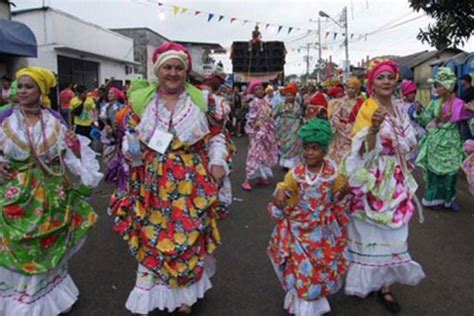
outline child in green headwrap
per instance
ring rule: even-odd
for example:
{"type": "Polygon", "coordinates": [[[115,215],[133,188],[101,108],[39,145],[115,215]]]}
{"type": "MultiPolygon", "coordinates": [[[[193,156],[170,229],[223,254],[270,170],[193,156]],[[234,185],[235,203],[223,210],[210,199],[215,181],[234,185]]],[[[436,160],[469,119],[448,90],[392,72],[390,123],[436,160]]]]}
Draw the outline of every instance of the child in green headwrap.
{"type": "Polygon", "coordinates": [[[12,108],[12,106],[18,103],[17,98],[17,80],[13,81],[10,87],[10,91],[9,102],[0,106],[0,113],[1,113],[11,108],[12,108]]]}
{"type": "Polygon", "coordinates": [[[299,164],[288,172],[284,181],[279,183],[275,195],[274,202],[269,204],[268,210],[270,214],[277,222],[268,246],[267,252],[286,293],[284,308],[289,312],[298,315],[305,315],[305,311],[312,311],[312,315],[320,315],[330,311],[330,307],[326,297],[338,291],[347,268],[347,264],[344,254],[346,247],[346,233],[343,227],[347,221],[343,206],[337,203],[345,193],[344,189],[334,194],[333,188],[337,173],[336,164],[330,160],[325,158],[333,136],[330,124],[327,120],[319,119],[313,119],[305,124],[297,133],[304,143],[304,164],[299,164]]]}

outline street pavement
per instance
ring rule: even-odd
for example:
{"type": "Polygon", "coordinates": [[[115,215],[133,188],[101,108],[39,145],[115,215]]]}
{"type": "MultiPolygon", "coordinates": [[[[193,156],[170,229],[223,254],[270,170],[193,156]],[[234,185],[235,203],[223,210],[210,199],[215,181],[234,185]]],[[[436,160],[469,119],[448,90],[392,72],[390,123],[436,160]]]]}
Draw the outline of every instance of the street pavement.
{"type": "MultiPolygon", "coordinates": [[[[266,205],[271,199],[274,186],[256,187],[250,192],[243,191],[240,186],[245,176],[245,162],[247,151],[247,138],[236,138],[238,152],[235,158],[232,180],[235,199],[228,218],[220,222],[223,244],[217,249],[217,274],[212,278],[213,286],[193,308],[193,316],[287,316],[283,308],[284,291],[278,281],[265,251],[274,223],[267,214],[266,205]]],[[[442,209],[424,211],[425,222],[421,225],[416,214],[411,221],[409,242],[410,252],[414,260],[421,264],[427,276],[417,287],[395,285],[392,290],[403,307],[400,315],[469,315],[474,316],[474,198],[469,195],[465,178],[461,175],[458,187],[458,196],[462,209],[458,214],[442,209]]],[[[90,235],[84,247],[70,262],[70,273],[80,291],[79,300],[68,315],[74,316],[107,315],[115,316],[132,315],[125,309],[125,302],[134,284],[137,262],[128,252],[125,241],[117,234],[112,231],[112,219],[107,213],[108,200],[113,189],[111,185],[101,184],[91,201],[100,217],[97,225],[90,235]]],[[[353,316],[390,315],[377,300],[375,295],[362,299],[346,296],[342,291],[329,298],[332,310],[328,315],[349,315],[353,316]]],[[[278,169],[275,174],[277,182],[283,178],[284,172],[278,169]]],[[[164,312],[155,311],[149,315],[160,316],[171,315],[164,312]]],[[[417,173],[420,186],[419,195],[423,193],[421,176],[417,173]]]]}

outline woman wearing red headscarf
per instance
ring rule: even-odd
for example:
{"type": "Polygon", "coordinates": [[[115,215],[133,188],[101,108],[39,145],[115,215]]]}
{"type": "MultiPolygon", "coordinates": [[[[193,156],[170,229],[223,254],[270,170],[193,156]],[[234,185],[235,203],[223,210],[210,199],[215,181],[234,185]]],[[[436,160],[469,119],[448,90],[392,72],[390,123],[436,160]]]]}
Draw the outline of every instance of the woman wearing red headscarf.
{"type": "Polygon", "coordinates": [[[225,208],[220,204],[218,194],[220,182],[228,172],[227,161],[228,156],[222,123],[215,115],[215,105],[213,99],[204,97],[204,93],[186,82],[192,67],[191,58],[187,49],[177,43],[164,43],[153,54],[154,72],[158,78],[158,85],[142,80],[133,81],[128,92],[129,103],[132,109],[129,118],[139,117],[138,125],[131,119],[125,121],[127,133],[123,140],[122,147],[129,163],[129,180],[126,190],[117,190],[111,201],[111,211],[115,219],[114,230],[122,235],[127,242],[130,252],[138,262],[136,284],[125,305],[132,313],[147,314],[155,309],[191,313],[191,306],[211,288],[210,278],[215,273],[215,263],[212,256],[220,242],[220,234],[217,225],[217,218],[224,215],[225,208]]]}
{"type": "Polygon", "coordinates": [[[415,195],[418,186],[411,173],[412,166],[407,165],[407,154],[417,146],[416,136],[403,102],[394,98],[398,75],[398,66],[392,60],[376,59],[370,63],[368,71],[368,91],[371,97],[365,101],[357,116],[353,131],[352,147],[351,151],[341,166],[340,172],[346,176],[352,196],[348,202],[351,220],[348,226],[349,241],[348,246],[349,259],[351,264],[347,275],[345,288],[346,294],[364,297],[374,291],[379,291],[379,298],[387,310],[397,314],[400,310],[400,306],[390,291],[390,286],[395,283],[410,285],[417,285],[425,276],[421,266],[411,259],[407,243],[409,221],[419,205],[415,195]]]}
{"type": "Polygon", "coordinates": [[[295,99],[298,89],[296,85],[291,83],[284,88],[285,97],[285,101],[276,106],[274,113],[274,118],[276,130],[276,138],[278,146],[279,160],[280,166],[289,169],[293,168],[300,160],[302,152],[302,143],[298,136],[298,132],[301,126],[302,118],[302,109],[295,99]]]}
{"type": "Polygon", "coordinates": [[[278,150],[275,137],[275,128],[272,116],[272,106],[265,100],[264,95],[265,95],[262,82],[258,80],[253,80],[250,84],[248,89],[250,94],[254,94],[254,98],[249,105],[249,112],[246,117],[247,121],[245,128],[246,132],[249,137],[249,146],[246,164],[246,178],[242,186],[243,189],[248,191],[252,190],[252,186],[250,185],[249,180],[256,179],[263,184],[268,184],[273,177],[272,167],[276,165],[278,158],[278,150]]]}
{"type": "Polygon", "coordinates": [[[361,86],[361,82],[358,78],[354,77],[348,80],[347,85],[346,94],[343,98],[333,99],[333,109],[330,118],[331,123],[334,135],[334,138],[329,150],[328,156],[338,164],[342,161],[345,156],[351,151],[351,143],[352,129],[358,112],[364,101],[359,95],[361,86]]]}

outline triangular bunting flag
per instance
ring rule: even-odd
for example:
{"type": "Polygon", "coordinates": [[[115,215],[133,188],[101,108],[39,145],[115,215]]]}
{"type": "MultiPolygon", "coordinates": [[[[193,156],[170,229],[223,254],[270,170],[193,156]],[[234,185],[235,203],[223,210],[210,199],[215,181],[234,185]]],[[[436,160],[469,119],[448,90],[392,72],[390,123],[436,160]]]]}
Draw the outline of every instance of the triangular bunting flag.
{"type": "Polygon", "coordinates": [[[326,32],[325,38],[326,37],[327,38],[329,36],[330,32],[326,32]]]}
{"type": "Polygon", "coordinates": [[[353,39],[354,35],[355,34],[351,34],[350,38],[353,39]]]}
{"type": "Polygon", "coordinates": [[[213,19],[214,15],[215,14],[209,13],[208,16],[208,22],[209,22],[213,19]]]}
{"type": "Polygon", "coordinates": [[[313,30],[308,30],[307,33],[307,35],[311,33],[312,31],[313,30]]]}
{"type": "Polygon", "coordinates": [[[233,18],[230,19],[230,23],[234,22],[234,21],[237,19],[233,17],[233,18]]]}
{"type": "Polygon", "coordinates": [[[248,24],[248,20],[244,20],[243,23],[244,26],[247,22],[248,24]]]}
{"type": "Polygon", "coordinates": [[[181,12],[183,15],[186,11],[187,12],[188,9],[186,8],[181,8],[181,12]]]}
{"type": "Polygon", "coordinates": [[[337,34],[339,33],[334,33],[334,39],[338,38],[337,37],[337,34]]]}
{"type": "Polygon", "coordinates": [[[159,2],[158,1],[158,6],[162,6],[163,4],[159,2]]]}
{"type": "Polygon", "coordinates": [[[278,33],[282,30],[283,26],[279,26],[278,29],[277,33],[278,33]]]}
{"type": "Polygon", "coordinates": [[[290,34],[293,29],[293,27],[289,27],[288,30],[288,34],[290,34]]]}
{"type": "Polygon", "coordinates": [[[221,22],[224,18],[224,16],[222,15],[220,15],[218,21],[219,22],[221,22]]]}
{"type": "Polygon", "coordinates": [[[180,7],[176,6],[171,6],[173,7],[173,11],[174,15],[177,15],[178,11],[179,13],[180,7]]]}
{"type": "Polygon", "coordinates": [[[196,16],[200,14],[202,12],[200,11],[195,11],[194,15],[195,13],[195,17],[196,16]]]}
{"type": "Polygon", "coordinates": [[[265,26],[265,30],[266,28],[267,30],[270,25],[268,22],[265,26]]]}

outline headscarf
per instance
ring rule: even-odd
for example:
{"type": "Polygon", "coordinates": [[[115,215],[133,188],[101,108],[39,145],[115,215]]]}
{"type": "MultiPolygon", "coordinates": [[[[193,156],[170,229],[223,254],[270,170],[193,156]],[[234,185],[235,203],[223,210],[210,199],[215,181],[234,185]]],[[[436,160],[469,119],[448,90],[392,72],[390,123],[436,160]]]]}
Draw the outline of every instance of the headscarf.
{"type": "Polygon", "coordinates": [[[328,95],[333,98],[336,98],[338,94],[344,93],[344,90],[340,87],[333,87],[328,90],[328,95]]]}
{"type": "Polygon", "coordinates": [[[298,91],[298,87],[293,83],[289,83],[284,89],[284,93],[286,94],[290,93],[295,96],[296,96],[296,95],[298,91]]]}
{"type": "Polygon", "coordinates": [[[251,81],[248,88],[248,93],[253,94],[256,87],[258,86],[262,86],[262,81],[257,79],[255,79],[251,81]]]}
{"type": "Polygon", "coordinates": [[[16,80],[12,82],[10,88],[10,99],[14,100],[15,99],[17,98],[17,80],[16,80]]]}
{"type": "Polygon", "coordinates": [[[403,80],[401,84],[402,94],[404,96],[406,96],[412,93],[416,93],[417,87],[415,83],[411,81],[407,80],[403,80]]]}
{"type": "Polygon", "coordinates": [[[203,80],[202,85],[204,85],[209,87],[214,91],[216,91],[225,81],[225,79],[220,76],[216,74],[213,74],[203,80]]]}
{"type": "Polygon", "coordinates": [[[172,42],[164,42],[161,46],[154,50],[152,58],[153,66],[154,73],[157,74],[159,68],[167,61],[171,59],[177,59],[181,61],[186,68],[188,75],[192,68],[192,59],[190,54],[188,50],[183,46],[179,44],[172,42]]]}
{"type": "Polygon", "coordinates": [[[441,85],[445,88],[450,91],[453,91],[457,80],[456,76],[452,70],[448,67],[440,67],[438,70],[434,79],[431,78],[427,80],[430,83],[437,83],[441,85]]]}
{"type": "Polygon", "coordinates": [[[270,85],[268,85],[265,89],[265,93],[268,94],[274,91],[273,87],[270,85]]]}
{"type": "Polygon", "coordinates": [[[302,140],[304,144],[315,143],[319,144],[323,148],[326,153],[333,138],[333,134],[331,126],[328,120],[320,119],[316,118],[312,119],[303,125],[298,132],[298,137],[302,140]]]}
{"type": "Polygon", "coordinates": [[[347,85],[353,87],[359,91],[360,91],[361,87],[361,82],[357,77],[353,76],[354,77],[350,77],[347,82],[347,85]]]}
{"type": "Polygon", "coordinates": [[[111,87],[109,90],[109,92],[113,92],[116,96],[119,101],[123,103],[125,99],[124,93],[122,91],[115,87],[111,87]]]}
{"type": "Polygon", "coordinates": [[[311,97],[310,102],[311,105],[318,105],[327,108],[328,104],[326,99],[323,94],[324,93],[318,92],[311,97]]]}
{"type": "Polygon", "coordinates": [[[387,71],[395,75],[398,81],[399,72],[398,71],[398,66],[393,60],[387,59],[377,58],[370,62],[367,71],[367,93],[372,94],[373,83],[376,77],[382,72],[387,71]]]}
{"type": "Polygon", "coordinates": [[[31,78],[37,85],[43,97],[42,96],[41,104],[46,107],[51,107],[51,101],[48,96],[49,92],[52,87],[56,86],[56,79],[54,75],[50,70],[40,67],[28,67],[19,70],[16,74],[16,80],[23,76],[27,76],[31,78]]]}

